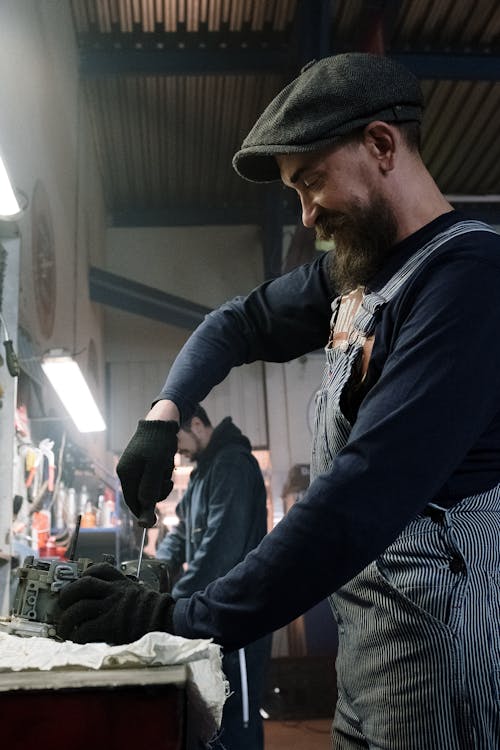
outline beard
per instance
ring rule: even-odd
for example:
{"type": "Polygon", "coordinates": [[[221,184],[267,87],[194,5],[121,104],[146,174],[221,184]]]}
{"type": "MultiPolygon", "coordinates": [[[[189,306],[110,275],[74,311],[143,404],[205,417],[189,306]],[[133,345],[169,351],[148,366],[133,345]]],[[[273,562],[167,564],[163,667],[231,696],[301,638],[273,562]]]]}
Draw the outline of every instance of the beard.
{"type": "Polygon", "coordinates": [[[202,453],[203,453],[203,448],[201,442],[197,436],[193,435],[195,446],[194,450],[191,453],[190,458],[192,462],[198,462],[202,453]]]}
{"type": "Polygon", "coordinates": [[[179,453],[187,458],[190,462],[198,462],[201,455],[204,449],[202,445],[201,441],[198,436],[191,432],[191,431],[181,427],[181,431],[188,433],[191,437],[194,444],[190,449],[183,447],[179,449],[179,453]]]}
{"type": "Polygon", "coordinates": [[[323,212],[316,224],[316,235],[319,240],[334,240],[335,248],[331,253],[330,274],[337,294],[344,294],[360,286],[365,286],[380,271],[391,254],[397,237],[397,222],[393,210],[385,200],[379,196],[372,199],[369,204],[363,205],[358,201],[353,201],[346,212],[323,212]]]}

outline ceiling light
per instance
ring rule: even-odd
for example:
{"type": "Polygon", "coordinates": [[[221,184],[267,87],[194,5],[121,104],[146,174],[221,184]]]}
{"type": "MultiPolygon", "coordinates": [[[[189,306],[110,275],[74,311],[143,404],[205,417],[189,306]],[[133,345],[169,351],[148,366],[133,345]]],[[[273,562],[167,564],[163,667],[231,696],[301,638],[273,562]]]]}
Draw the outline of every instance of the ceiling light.
{"type": "Polygon", "coordinates": [[[17,197],[11,183],[5,166],[2,158],[0,155],[0,218],[9,219],[13,219],[20,215],[24,209],[17,197]]]}
{"type": "Polygon", "coordinates": [[[106,426],[78,364],[70,355],[61,350],[51,350],[42,359],[42,368],[74,422],[80,432],[94,432],[106,430],[106,426]]]}

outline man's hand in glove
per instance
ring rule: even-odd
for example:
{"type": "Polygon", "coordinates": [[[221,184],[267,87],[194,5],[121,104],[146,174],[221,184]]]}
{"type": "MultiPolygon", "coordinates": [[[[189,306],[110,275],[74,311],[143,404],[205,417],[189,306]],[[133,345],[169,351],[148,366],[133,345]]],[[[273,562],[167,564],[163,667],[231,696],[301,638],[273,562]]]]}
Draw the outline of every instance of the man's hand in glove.
{"type": "Polygon", "coordinates": [[[175,601],[169,594],[160,594],[146,586],[129,579],[108,563],[98,563],[90,566],[77,581],[71,582],[62,588],[59,595],[59,605],[61,612],[56,625],[58,635],[63,639],[83,643],[100,641],[118,645],[135,641],[146,633],[154,631],[173,632],[172,618],[175,601]]]}
{"type": "Polygon", "coordinates": [[[174,421],[152,420],[140,420],[136,431],[122,455],[117,466],[117,473],[121,482],[124,499],[127,505],[139,521],[139,525],[149,527],[153,526],[156,520],[154,509],[157,502],[164,499],[171,492],[173,485],[171,478],[174,467],[174,457],[177,450],[177,439],[178,423],[174,421]]]}

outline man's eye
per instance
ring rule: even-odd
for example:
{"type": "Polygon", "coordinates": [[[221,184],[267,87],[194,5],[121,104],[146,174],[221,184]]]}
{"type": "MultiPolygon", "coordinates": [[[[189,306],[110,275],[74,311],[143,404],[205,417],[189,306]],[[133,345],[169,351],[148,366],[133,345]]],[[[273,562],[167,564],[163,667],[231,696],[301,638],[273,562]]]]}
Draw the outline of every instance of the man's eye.
{"type": "Polygon", "coordinates": [[[306,189],[308,189],[312,187],[318,182],[318,178],[314,176],[312,177],[303,179],[303,184],[306,189]]]}

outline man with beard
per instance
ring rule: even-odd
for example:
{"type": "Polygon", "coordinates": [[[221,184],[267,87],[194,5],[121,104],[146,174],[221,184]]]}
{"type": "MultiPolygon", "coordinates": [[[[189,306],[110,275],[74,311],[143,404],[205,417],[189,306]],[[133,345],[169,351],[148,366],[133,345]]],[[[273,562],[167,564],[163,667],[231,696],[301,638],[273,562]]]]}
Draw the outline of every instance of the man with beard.
{"type": "MultiPolygon", "coordinates": [[[[259,464],[251,452],[251,444],[228,416],[214,429],[204,408],[197,405],[191,417],[181,425],[178,434],[178,452],[196,463],[186,490],[176,510],[179,522],[158,546],[156,557],[165,561],[174,578],[180,575],[172,590],[173,598],[188,597],[229,571],[257,546],[267,532],[266,490],[259,464]]],[[[271,648],[271,636],[265,636],[243,649],[225,654],[223,658],[223,670],[231,690],[224,706],[219,740],[211,747],[231,750],[263,750],[263,729],[260,711],[265,675],[271,648]]]]}
{"type": "Polygon", "coordinates": [[[266,284],[210,314],[183,348],[160,395],[123,454],[118,469],[126,501],[138,516],[165,490],[164,456],[175,450],[176,425],[233,366],[256,360],[287,361],[327,344],[324,382],[317,398],[309,490],[241,565],[193,596],[181,600],[156,599],[153,613],[128,582],[105,584],[100,569],[63,590],[61,632],[79,641],[107,636],[122,618],[118,607],[101,615],[93,596],[111,603],[122,586],[138,604],[143,632],[158,623],[154,616],[160,607],[162,628],[186,637],[210,637],[232,649],[280,627],[328,595],[340,630],[337,669],[338,698],[332,733],[334,749],[381,748],[388,750],[492,750],[500,738],[500,544],[500,349],[496,341],[500,323],[500,237],[488,226],[457,215],[424,167],[419,151],[419,125],[424,101],[417,81],[406,69],[384,57],[349,52],[311,64],[273,100],[248,135],[232,163],[241,177],[258,182],[281,180],[299,193],[304,224],[335,240],[336,251],[266,284]]]}

